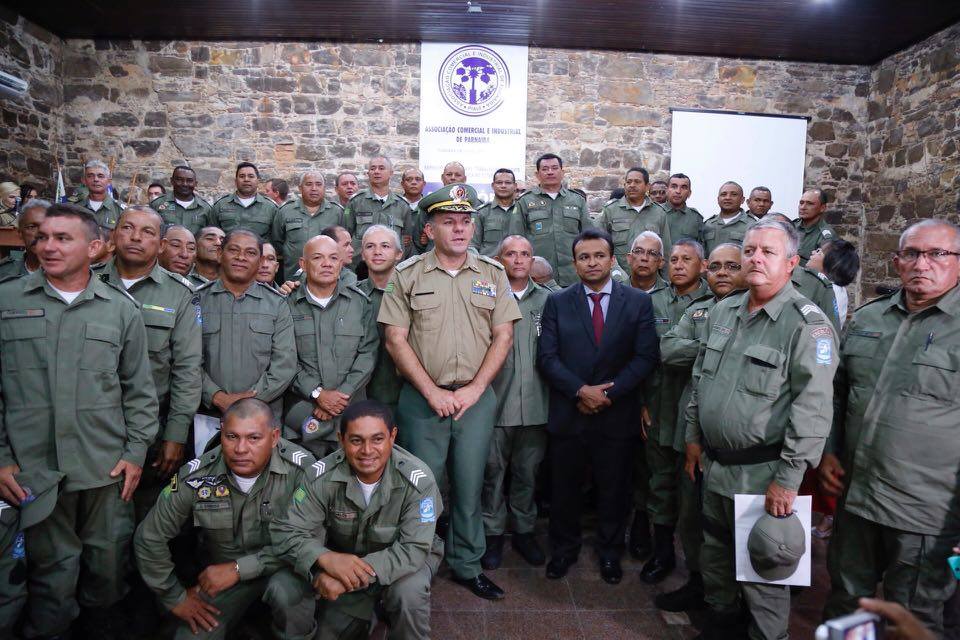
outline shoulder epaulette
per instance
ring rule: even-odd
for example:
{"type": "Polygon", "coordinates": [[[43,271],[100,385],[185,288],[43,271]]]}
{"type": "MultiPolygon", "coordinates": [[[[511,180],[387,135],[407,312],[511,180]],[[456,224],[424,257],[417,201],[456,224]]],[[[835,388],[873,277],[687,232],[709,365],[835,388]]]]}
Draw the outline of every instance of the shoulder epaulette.
{"type": "Polygon", "coordinates": [[[808,324],[820,324],[827,323],[828,319],[822,309],[808,299],[802,296],[793,300],[793,304],[800,313],[804,320],[808,324]]]}
{"type": "Polygon", "coordinates": [[[305,470],[309,469],[316,461],[315,457],[310,453],[298,445],[294,443],[281,438],[278,444],[278,452],[283,459],[305,470]]]}
{"type": "Polygon", "coordinates": [[[403,452],[397,452],[395,448],[392,455],[396,456],[395,461],[395,467],[402,477],[419,492],[425,492],[429,486],[435,482],[428,467],[420,461],[411,455],[404,455],[403,452]]]}
{"type": "Polygon", "coordinates": [[[833,284],[829,277],[822,273],[814,270],[807,267],[800,267],[805,271],[809,272],[817,278],[825,288],[832,288],[833,284]]]}
{"type": "Polygon", "coordinates": [[[257,281],[257,284],[267,289],[271,293],[279,297],[284,298],[286,297],[280,291],[270,284],[265,283],[257,281]]]}
{"type": "Polygon", "coordinates": [[[210,281],[194,286],[193,287],[193,292],[198,293],[213,285],[217,280],[210,280],[210,281]]]}
{"type": "Polygon", "coordinates": [[[213,449],[198,456],[182,465],[178,471],[177,475],[183,480],[197,473],[216,461],[220,454],[220,447],[218,446],[213,449]]]}
{"type": "Polygon", "coordinates": [[[899,287],[894,291],[886,294],[880,295],[865,302],[858,306],[854,311],[858,311],[872,304],[882,301],[888,300],[899,293],[901,289],[899,287]]]}
{"type": "Polygon", "coordinates": [[[481,261],[490,264],[494,266],[501,271],[504,270],[504,266],[498,261],[490,257],[481,254],[477,254],[477,258],[481,261]]]}
{"type": "Polygon", "coordinates": [[[359,282],[352,282],[354,283],[347,284],[345,288],[357,293],[363,297],[364,299],[369,300],[369,296],[359,286],[359,282]]]}
{"type": "Polygon", "coordinates": [[[703,302],[712,300],[715,296],[712,292],[708,292],[694,299],[691,303],[691,306],[699,302],[703,302]]]}
{"type": "Polygon", "coordinates": [[[353,194],[348,201],[348,203],[360,196],[368,193],[368,189],[362,189],[357,191],[357,192],[353,194]]]}
{"type": "Polygon", "coordinates": [[[214,203],[214,204],[218,204],[219,202],[229,198],[233,195],[235,194],[231,193],[228,193],[218,198],[214,203]]]}
{"type": "Polygon", "coordinates": [[[588,196],[587,196],[586,192],[578,188],[568,188],[567,190],[580,196],[586,200],[587,200],[588,196]]]}
{"type": "Polygon", "coordinates": [[[142,304],[135,298],[125,289],[118,283],[111,282],[108,278],[108,274],[102,272],[99,276],[102,283],[114,290],[122,294],[127,299],[133,303],[139,310],[142,304]]]}
{"type": "Polygon", "coordinates": [[[332,469],[342,460],[343,456],[342,451],[335,451],[324,458],[320,460],[316,460],[309,465],[304,467],[304,471],[309,479],[314,480],[321,477],[323,474],[332,469]]]}
{"type": "Polygon", "coordinates": [[[5,283],[5,282],[23,277],[23,274],[11,274],[0,276],[0,283],[5,283]]]}
{"type": "Polygon", "coordinates": [[[191,292],[194,291],[194,285],[185,277],[179,274],[160,267],[160,271],[165,274],[173,280],[178,283],[190,290],[191,292]]]}
{"type": "Polygon", "coordinates": [[[416,263],[422,260],[428,254],[419,254],[411,257],[396,265],[397,271],[402,271],[416,263]]]}

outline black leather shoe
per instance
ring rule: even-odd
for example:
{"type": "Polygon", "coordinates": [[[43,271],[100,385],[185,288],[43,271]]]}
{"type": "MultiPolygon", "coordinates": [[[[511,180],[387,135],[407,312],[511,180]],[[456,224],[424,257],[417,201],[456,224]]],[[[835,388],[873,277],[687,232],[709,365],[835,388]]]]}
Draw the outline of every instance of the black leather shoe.
{"type": "Polygon", "coordinates": [[[552,558],[551,558],[546,567],[546,578],[555,580],[563,578],[567,573],[570,567],[577,562],[575,558],[557,556],[552,558]]]}
{"type": "Polygon", "coordinates": [[[500,567],[502,562],[503,548],[503,536],[486,536],[486,550],[481,559],[481,565],[484,570],[494,570],[500,567]]]}
{"type": "Polygon", "coordinates": [[[489,600],[497,600],[505,598],[505,592],[482,573],[475,577],[467,579],[463,578],[453,577],[454,582],[466,587],[477,597],[489,600]]]}
{"type": "Polygon", "coordinates": [[[644,566],[640,575],[641,580],[648,584],[655,584],[660,582],[672,572],[676,565],[675,553],[673,545],[673,527],[658,525],[654,526],[654,553],[644,566]]]}
{"type": "Polygon", "coordinates": [[[623,574],[620,562],[618,559],[601,559],[599,562],[600,572],[602,579],[609,584],[618,584],[621,582],[623,574]]]}
{"type": "Polygon", "coordinates": [[[527,563],[533,566],[542,566],[546,560],[544,552],[537,542],[534,534],[528,533],[526,534],[514,534],[512,537],[512,546],[527,563]]]}
{"type": "Polygon", "coordinates": [[[646,512],[638,509],[635,513],[632,525],[629,533],[628,548],[632,557],[637,560],[648,558],[652,551],[652,544],[649,521],[646,512]]]}
{"type": "Polygon", "coordinates": [[[688,582],[675,591],[659,594],[654,599],[655,605],[663,611],[676,612],[684,612],[703,609],[706,607],[702,577],[700,573],[691,573],[688,582]]]}

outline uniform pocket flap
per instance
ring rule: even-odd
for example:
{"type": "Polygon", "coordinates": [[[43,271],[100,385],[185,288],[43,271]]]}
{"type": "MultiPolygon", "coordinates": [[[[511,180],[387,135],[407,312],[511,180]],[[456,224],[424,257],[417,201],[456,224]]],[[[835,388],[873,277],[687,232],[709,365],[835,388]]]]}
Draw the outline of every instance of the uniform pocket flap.
{"type": "Polygon", "coordinates": [[[249,325],[251,330],[254,332],[264,334],[274,334],[274,324],[271,320],[263,319],[255,319],[250,321],[249,325]]]}
{"type": "Polygon", "coordinates": [[[371,542],[379,544],[392,544],[398,535],[398,526],[371,526],[368,532],[368,538],[371,542]]]}
{"type": "Polygon", "coordinates": [[[334,331],[335,335],[350,336],[365,336],[365,328],[362,324],[347,322],[344,318],[343,322],[338,321],[334,331]]]}
{"type": "Polygon", "coordinates": [[[875,338],[855,337],[848,336],[846,341],[843,345],[842,350],[843,355],[869,357],[875,356],[879,347],[879,340],[875,338]]]}
{"type": "Polygon", "coordinates": [[[929,346],[919,350],[913,359],[913,364],[930,366],[949,371],[957,371],[960,367],[960,357],[955,351],[929,346]]]}
{"type": "Polygon", "coordinates": [[[440,307],[440,297],[434,293],[429,293],[419,294],[415,292],[410,297],[410,305],[413,310],[424,310],[440,307]]]}
{"type": "Polygon", "coordinates": [[[285,229],[290,230],[295,230],[303,227],[304,221],[300,219],[287,220],[285,224],[285,229]]]}
{"type": "Polygon", "coordinates": [[[778,350],[762,345],[751,345],[744,350],[744,355],[757,363],[774,368],[779,368],[784,359],[784,355],[778,350]]]}
{"type": "Polygon", "coordinates": [[[618,220],[611,222],[611,228],[613,232],[628,231],[631,226],[631,222],[627,220],[618,220]]]}
{"type": "Polygon", "coordinates": [[[714,333],[709,336],[706,344],[706,348],[719,351],[722,351],[726,344],[730,336],[720,333],[714,333]]]}
{"type": "Polygon", "coordinates": [[[170,313],[154,311],[146,311],[143,315],[144,325],[149,326],[165,328],[174,328],[176,319],[174,314],[170,313]]]}
{"type": "Polygon", "coordinates": [[[85,329],[85,337],[89,339],[105,342],[115,345],[120,345],[120,330],[110,327],[87,323],[85,329]]]}
{"type": "Polygon", "coordinates": [[[547,219],[551,217],[550,211],[545,209],[537,209],[528,211],[527,215],[528,221],[535,221],[547,219]]]}
{"type": "Polygon", "coordinates": [[[0,336],[4,341],[37,338],[42,338],[46,336],[46,322],[42,319],[36,319],[15,321],[7,320],[0,327],[0,336]]]}

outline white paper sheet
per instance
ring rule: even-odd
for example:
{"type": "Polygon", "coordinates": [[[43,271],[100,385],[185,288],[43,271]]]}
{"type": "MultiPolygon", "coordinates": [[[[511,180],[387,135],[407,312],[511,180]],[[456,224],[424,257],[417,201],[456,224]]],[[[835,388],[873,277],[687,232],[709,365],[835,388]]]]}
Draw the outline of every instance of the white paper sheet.
{"type": "Polygon", "coordinates": [[[194,448],[195,454],[198,458],[211,438],[215,436],[220,429],[221,423],[218,418],[206,415],[196,414],[194,418],[194,448]]]}
{"type": "Polygon", "coordinates": [[[734,503],[736,578],[738,581],[803,586],[810,586],[811,580],[812,538],[811,534],[812,496],[798,496],[794,501],[793,508],[800,521],[805,533],[805,551],[794,574],[783,580],[773,581],[762,579],[754,570],[751,564],[747,547],[747,543],[752,527],[764,512],[765,495],[756,495],[736,494],[734,503]]]}

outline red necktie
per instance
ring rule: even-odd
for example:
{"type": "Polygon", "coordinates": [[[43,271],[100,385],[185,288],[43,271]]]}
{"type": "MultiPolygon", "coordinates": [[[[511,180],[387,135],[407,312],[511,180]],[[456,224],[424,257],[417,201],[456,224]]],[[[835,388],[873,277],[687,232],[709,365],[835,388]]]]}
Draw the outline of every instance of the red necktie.
{"type": "Polygon", "coordinates": [[[602,293],[590,293],[589,296],[593,301],[592,320],[596,343],[599,346],[602,337],[604,325],[604,319],[601,301],[604,294],[602,293]]]}

